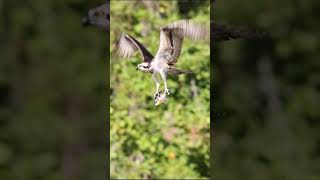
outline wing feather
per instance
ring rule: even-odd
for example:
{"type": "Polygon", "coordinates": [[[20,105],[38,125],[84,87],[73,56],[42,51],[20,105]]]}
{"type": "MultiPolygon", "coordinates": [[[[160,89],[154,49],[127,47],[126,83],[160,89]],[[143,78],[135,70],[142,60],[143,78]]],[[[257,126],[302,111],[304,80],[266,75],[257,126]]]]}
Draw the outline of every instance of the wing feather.
{"type": "Polygon", "coordinates": [[[129,58],[133,56],[137,51],[139,51],[141,56],[142,56],[144,62],[151,62],[153,58],[152,54],[137,40],[131,36],[125,34],[123,35],[122,35],[116,44],[113,54],[116,58],[121,58],[119,57],[125,58],[129,58]]]}
{"type": "Polygon", "coordinates": [[[189,20],[180,20],[171,24],[164,26],[160,28],[160,41],[159,52],[167,54],[169,54],[169,58],[167,60],[168,64],[173,64],[177,62],[180,55],[183,42],[183,39],[186,37],[193,40],[203,40],[210,39],[210,33],[209,27],[207,27],[201,24],[195,23],[189,20]]]}
{"type": "Polygon", "coordinates": [[[216,42],[225,41],[235,39],[241,39],[239,38],[247,39],[258,38],[267,37],[267,33],[262,31],[259,31],[254,29],[250,29],[245,27],[225,25],[221,25],[213,23],[211,23],[212,29],[212,34],[211,36],[213,41],[216,42]]]}

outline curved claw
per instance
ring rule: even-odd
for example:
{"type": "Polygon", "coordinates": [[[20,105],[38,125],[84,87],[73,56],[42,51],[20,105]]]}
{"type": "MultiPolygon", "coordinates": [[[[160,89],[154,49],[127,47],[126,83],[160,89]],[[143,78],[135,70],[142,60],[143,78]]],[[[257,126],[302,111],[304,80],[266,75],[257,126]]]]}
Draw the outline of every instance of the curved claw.
{"type": "Polygon", "coordinates": [[[169,89],[165,89],[165,93],[166,95],[170,95],[169,89]]]}
{"type": "Polygon", "coordinates": [[[155,92],[154,97],[155,99],[158,95],[159,97],[159,92],[157,92],[159,91],[155,92]]]}

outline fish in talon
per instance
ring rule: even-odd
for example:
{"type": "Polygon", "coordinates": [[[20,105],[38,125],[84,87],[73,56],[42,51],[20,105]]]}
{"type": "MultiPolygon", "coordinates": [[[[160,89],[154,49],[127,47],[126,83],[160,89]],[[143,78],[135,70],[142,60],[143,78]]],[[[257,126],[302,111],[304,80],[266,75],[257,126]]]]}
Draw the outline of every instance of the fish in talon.
{"type": "Polygon", "coordinates": [[[159,92],[158,97],[157,95],[154,99],[155,103],[155,106],[157,106],[166,102],[167,98],[166,97],[166,93],[164,92],[159,92]]]}

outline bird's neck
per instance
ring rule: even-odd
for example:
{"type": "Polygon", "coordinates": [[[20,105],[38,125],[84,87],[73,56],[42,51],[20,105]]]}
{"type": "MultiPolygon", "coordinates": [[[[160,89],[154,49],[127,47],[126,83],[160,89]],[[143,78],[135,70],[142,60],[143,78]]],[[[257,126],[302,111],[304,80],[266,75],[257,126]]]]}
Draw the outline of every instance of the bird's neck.
{"type": "Polygon", "coordinates": [[[148,72],[153,73],[154,71],[153,65],[151,63],[150,69],[149,67],[148,72]]]}
{"type": "Polygon", "coordinates": [[[148,74],[148,72],[152,73],[153,71],[153,69],[144,69],[140,71],[147,72],[148,74]]]}
{"type": "Polygon", "coordinates": [[[153,70],[153,59],[152,61],[148,63],[148,67],[150,68],[146,69],[140,69],[141,71],[149,73],[147,72],[151,72],[152,74],[153,70]]]}

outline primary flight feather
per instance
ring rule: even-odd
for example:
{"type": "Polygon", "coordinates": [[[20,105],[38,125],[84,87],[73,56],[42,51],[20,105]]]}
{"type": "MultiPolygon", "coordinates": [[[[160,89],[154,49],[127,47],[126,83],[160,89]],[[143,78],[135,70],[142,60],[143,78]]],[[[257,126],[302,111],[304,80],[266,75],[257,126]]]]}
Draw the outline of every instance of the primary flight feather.
{"type": "Polygon", "coordinates": [[[138,65],[136,69],[141,71],[146,72],[152,73],[152,76],[156,84],[156,91],[154,97],[158,95],[159,91],[160,83],[157,77],[158,73],[160,75],[164,83],[164,93],[169,95],[169,91],[166,80],[167,75],[173,75],[188,74],[192,71],[177,69],[174,65],[178,60],[180,56],[184,38],[189,38],[195,40],[205,40],[210,39],[210,34],[209,27],[198,23],[193,22],[189,20],[180,20],[167,25],[160,28],[160,41],[159,48],[154,58],[151,53],[136,39],[129,35],[123,34],[117,42],[113,53],[115,57],[130,58],[138,51],[142,57],[143,62],[138,65]]]}

